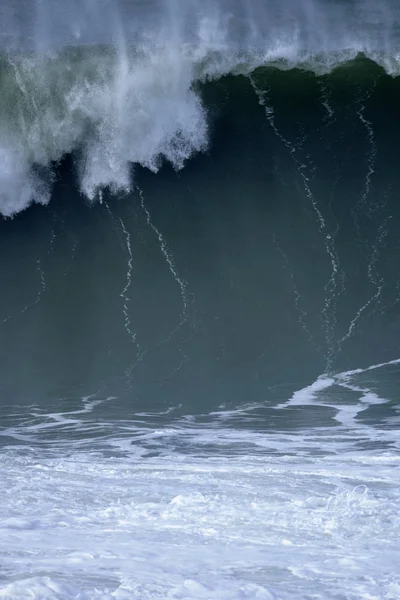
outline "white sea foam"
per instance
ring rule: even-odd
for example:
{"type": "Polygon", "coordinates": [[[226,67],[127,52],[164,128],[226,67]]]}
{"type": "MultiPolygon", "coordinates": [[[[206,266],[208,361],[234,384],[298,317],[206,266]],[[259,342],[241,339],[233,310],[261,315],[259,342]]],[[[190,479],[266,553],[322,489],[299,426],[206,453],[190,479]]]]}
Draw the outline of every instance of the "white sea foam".
{"type": "MultiPolygon", "coordinates": [[[[400,64],[396,26],[400,20],[398,11],[391,0],[378,4],[363,0],[357,10],[350,4],[309,2],[300,6],[291,0],[247,3],[238,0],[234,7],[223,0],[211,3],[192,0],[183,6],[175,1],[141,3],[105,2],[63,3],[51,1],[36,3],[34,11],[23,1],[6,0],[0,27],[0,47],[4,49],[0,62],[0,82],[2,93],[0,112],[0,213],[9,216],[21,211],[33,201],[47,203],[51,196],[52,166],[68,153],[75,155],[82,194],[94,201],[103,187],[125,191],[132,189],[131,164],[140,164],[154,171],[167,159],[178,170],[192,154],[204,150],[208,143],[207,118],[194,82],[200,79],[215,78],[228,73],[250,73],[256,66],[273,64],[283,68],[298,66],[324,72],[362,52],[395,73],[400,64]]],[[[321,226],[324,220],[315,202],[314,207],[321,226]]]]}
{"type": "Polygon", "coordinates": [[[395,566],[400,559],[398,540],[400,530],[398,477],[399,455],[386,451],[372,455],[361,451],[321,453],[327,432],[317,442],[317,433],[280,434],[281,453],[267,452],[269,440],[274,446],[274,436],[264,435],[265,451],[258,454],[244,449],[240,431],[233,430],[224,451],[219,429],[201,428],[197,433],[181,427],[169,432],[175,439],[168,451],[168,431],[159,430],[160,446],[167,450],[164,456],[139,455],[128,435],[124,445],[111,435],[108,440],[115,456],[104,456],[97,449],[84,451],[70,439],[65,451],[53,447],[48,453],[39,448],[9,447],[0,454],[1,479],[4,498],[0,510],[0,547],[2,570],[0,598],[45,600],[144,599],[166,598],[219,600],[317,598],[392,598],[400,583],[395,566]],[[176,439],[189,436],[192,453],[182,453],[176,449],[176,439]],[[202,434],[216,447],[212,456],[203,456],[202,434]],[[237,443],[239,452],[230,454],[237,443]],[[117,456],[117,447],[125,453],[117,456]]]}
{"type": "Polygon", "coordinates": [[[178,58],[173,50],[167,48],[157,53],[144,53],[128,58],[111,49],[83,50],[78,56],[72,51],[38,59],[27,57],[15,58],[5,78],[2,106],[0,110],[1,156],[0,179],[1,183],[0,210],[5,215],[11,215],[27,206],[31,200],[48,203],[50,189],[35,171],[34,165],[40,165],[43,169],[60,160],[66,153],[80,150],[79,169],[81,190],[90,200],[94,199],[104,185],[114,190],[129,190],[131,186],[130,163],[139,163],[155,171],[159,168],[162,156],[179,169],[193,152],[204,150],[207,143],[205,114],[199,98],[191,88],[193,77],[193,64],[178,58]]]}
{"type": "MultiPolygon", "coordinates": [[[[289,400],[276,406],[277,410],[297,406],[319,406],[334,409],[336,413],[334,418],[347,429],[370,430],[356,420],[359,414],[365,411],[372,405],[389,403],[388,399],[381,397],[367,386],[357,383],[357,376],[400,364],[400,358],[376,364],[363,368],[354,369],[328,376],[323,375],[311,384],[295,392],[289,400]],[[347,400],[334,401],[337,394],[331,392],[327,393],[333,386],[337,389],[347,389],[357,397],[357,402],[347,400]]],[[[385,433],[381,430],[380,440],[385,437],[385,433]]]]}
{"type": "Polygon", "coordinates": [[[0,511],[0,546],[1,564],[0,597],[9,600],[119,600],[169,598],[231,600],[255,599],[304,600],[308,598],[396,599],[400,585],[398,574],[400,522],[398,477],[400,440],[396,426],[375,418],[374,425],[360,425],[356,415],[372,406],[387,401],[361,383],[359,378],[386,368],[396,369],[399,359],[321,378],[292,396],[284,407],[303,405],[332,407],[337,411],[336,425],[314,422],[311,429],[293,425],[290,431],[266,428],[252,427],[245,418],[264,409],[261,405],[248,405],[239,410],[222,409],[206,415],[179,417],[167,411],[137,415],[130,420],[107,422],[101,416],[105,403],[114,403],[117,399],[82,398],[82,409],[48,414],[33,412],[1,433],[4,440],[14,440],[14,445],[3,447],[0,456],[0,482],[4,493],[0,511]],[[340,403],[332,392],[334,387],[350,391],[352,398],[340,403]],[[236,427],[241,418],[246,427],[236,427]]]}

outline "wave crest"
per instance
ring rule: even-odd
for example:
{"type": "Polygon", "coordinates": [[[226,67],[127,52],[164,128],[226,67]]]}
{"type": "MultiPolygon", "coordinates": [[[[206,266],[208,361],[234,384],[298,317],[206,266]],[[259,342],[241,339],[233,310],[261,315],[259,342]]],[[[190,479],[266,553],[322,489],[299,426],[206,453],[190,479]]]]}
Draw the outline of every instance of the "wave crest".
{"type": "Polygon", "coordinates": [[[193,66],[187,61],[177,60],[173,53],[163,52],[158,54],[130,56],[107,49],[91,49],[67,51],[39,59],[27,58],[9,59],[3,67],[1,75],[1,86],[4,91],[0,117],[0,164],[0,211],[8,217],[34,201],[48,203],[50,191],[48,183],[52,163],[57,163],[67,153],[77,152],[77,166],[81,190],[90,200],[94,199],[98,190],[105,186],[118,190],[129,190],[131,185],[130,163],[138,163],[154,171],[158,169],[162,158],[168,159],[178,170],[192,153],[203,150],[207,143],[207,128],[205,114],[200,98],[192,88],[193,66]]]}
{"type": "MultiPolygon", "coordinates": [[[[282,69],[299,68],[325,73],[362,53],[393,73],[399,72],[400,55],[393,50],[400,21],[399,10],[392,7],[389,0],[376,11],[368,0],[364,0],[358,13],[353,2],[327,5],[310,0],[307,9],[294,6],[289,0],[247,3],[237,1],[236,13],[228,9],[225,1],[199,4],[193,0],[181,12],[172,0],[153,12],[143,4],[140,18],[133,19],[133,13],[117,19],[109,29],[115,31],[114,39],[99,44],[100,32],[107,30],[104,15],[97,11],[91,38],[87,18],[84,29],[74,20],[62,27],[62,12],[57,13],[62,48],[54,49],[42,30],[38,49],[23,49],[10,41],[8,51],[0,60],[0,87],[3,95],[0,110],[0,214],[11,216],[27,207],[32,202],[47,203],[50,199],[54,166],[67,154],[74,154],[81,192],[92,201],[105,186],[115,191],[130,191],[132,184],[132,164],[140,164],[156,172],[165,159],[179,170],[193,153],[206,150],[208,142],[207,115],[195,82],[219,77],[228,74],[249,74],[259,66],[272,65],[282,69]],[[70,30],[76,38],[85,37],[87,45],[71,46],[70,30]],[[133,26],[136,38],[134,47],[126,42],[133,36],[133,26]]],[[[5,39],[5,25],[0,25],[0,41],[5,39]]]]}

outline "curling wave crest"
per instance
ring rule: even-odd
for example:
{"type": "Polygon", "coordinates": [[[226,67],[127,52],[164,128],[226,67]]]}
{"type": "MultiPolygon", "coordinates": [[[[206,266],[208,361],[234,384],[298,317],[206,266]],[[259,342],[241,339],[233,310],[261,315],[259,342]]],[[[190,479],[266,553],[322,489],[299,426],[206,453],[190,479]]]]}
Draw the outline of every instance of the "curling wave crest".
{"type": "Polygon", "coordinates": [[[189,157],[206,149],[208,142],[207,114],[196,82],[216,78],[229,73],[249,74],[259,66],[274,65],[285,69],[299,67],[325,73],[362,53],[395,74],[398,70],[400,57],[397,51],[400,14],[395,2],[386,0],[377,6],[368,0],[330,3],[314,0],[299,5],[291,0],[281,2],[256,0],[252,2],[200,2],[193,0],[183,5],[172,0],[128,3],[118,0],[111,2],[58,3],[54,1],[28,3],[5,0],[0,27],[0,87],[2,95],[0,110],[0,214],[11,217],[34,201],[45,204],[50,200],[55,165],[67,154],[74,154],[81,193],[93,201],[105,187],[114,191],[129,191],[132,185],[131,164],[139,164],[156,172],[164,159],[180,170],[189,157]]]}

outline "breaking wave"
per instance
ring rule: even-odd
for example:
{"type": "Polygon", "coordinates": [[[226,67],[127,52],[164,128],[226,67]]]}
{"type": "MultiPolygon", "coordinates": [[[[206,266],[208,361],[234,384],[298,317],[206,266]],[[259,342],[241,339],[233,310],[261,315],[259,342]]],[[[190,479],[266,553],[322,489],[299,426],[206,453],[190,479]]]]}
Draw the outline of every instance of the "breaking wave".
{"type": "Polygon", "coordinates": [[[251,4],[238,1],[233,7],[226,2],[200,4],[193,0],[183,8],[174,1],[126,4],[117,1],[107,7],[100,2],[95,12],[91,2],[85,2],[80,12],[70,3],[68,9],[50,1],[34,4],[37,10],[28,12],[23,27],[17,17],[24,8],[24,1],[8,12],[6,3],[0,33],[3,51],[0,61],[0,213],[10,217],[34,202],[49,203],[57,164],[67,154],[73,154],[81,192],[90,202],[101,196],[102,190],[129,191],[133,183],[132,164],[139,164],[156,172],[165,159],[179,170],[194,153],[205,151],[209,143],[209,119],[199,83],[230,74],[250,75],[257,68],[267,66],[284,69],[302,68],[320,75],[355,60],[361,53],[395,76],[400,69],[400,53],[395,51],[400,23],[399,9],[389,1],[381,3],[379,9],[369,2],[327,4],[318,1],[303,3],[302,9],[288,0],[282,3],[257,1],[251,4]],[[49,27],[43,26],[50,13],[49,27]]]}

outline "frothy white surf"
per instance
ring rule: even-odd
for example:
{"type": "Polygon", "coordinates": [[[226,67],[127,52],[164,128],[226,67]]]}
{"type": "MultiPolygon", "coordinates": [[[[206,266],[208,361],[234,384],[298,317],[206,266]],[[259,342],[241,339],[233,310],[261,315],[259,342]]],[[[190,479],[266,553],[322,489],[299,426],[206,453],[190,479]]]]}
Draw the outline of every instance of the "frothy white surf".
{"type": "MultiPolygon", "coordinates": [[[[120,600],[145,599],[282,600],[341,597],[354,599],[395,598],[400,588],[397,566],[400,556],[398,542],[400,531],[398,476],[399,454],[386,449],[374,453],[357,450],[354,432],[347,437],[331,428],[320,431],[267,434],[225,427],[233,411],[215,413],[208,424],[195,425],[195,418],[165,427],[140,426],[133,421],[110,424],[101,444],[108,449],[105,456],[96,442],[68,436],[68,427],[73,427],[96,410],[96,400],[86,398],[83,410],[48,416],[52,431],[47,445],[39,447],[33,439],[43,440],[47,430],[31,420],[6,433],[30,445],[4,448],[0,456],[0,475],[4,497],[0,509],[0,551],[2,558],[0,598],[45,600],[120,600]]],[[[90,431],[90,420],[79,424],[90,431]]]]}
{"type": "MultiPolygon", "coordinates": [[[[369,366],[365,368],[354,369],[329,376],[323,374],[311,384],[295,392],[289,400],[276,406],[277,409],[287,408],[295,406],[319,406],[333,409],[335,413],[333,418],[348,429],[365,430],[365,425],[355,419],[360,413],[365,411],[374,404],[385,404],[390,401],[381,397],[368,387],[357,382],[357,376],[385,368],[400,365],[400,358],[394,360],[369,366]],[[339,402],[335,401],[335,395],[330,389],[336,387],[343,388],[355,393],[357,399],[355,403],[353,399],[343,399],[337,394],[339,402]]],[[[386,438],[385,432],[381,430],[379,438],[382,440],[386,438]]],[[[390,433],[388,439],[392,437],[390,433]]]]}
{"type": "Polygon", "coordinates": [[[176,55],[174,49],[164,47],[163,51],[135,54],[128,58],[119,52],[101,49],[89,49],[38,58],[21,57],[1,76],[4,80],[4,94],[0,116],[1,141],[0,154],[1,159],[0,178],[1,185],[0,210],[4,215],[11,215],[23,209],[33,200],[48,203],[51,187],[46,183],[51,163],[59,161],[67,152],[79,151],[80,156],[78,167],[81,191],[91,200],[95,199],[99,191],[105,186],[115,190],[129,190],[131,186],[131,163],[139,163],[156,172],[162,159],[168,160],[177,168],[181,168],[191,153],[203,150],[207,143],[205,115],[200,99],[191,88],[194,76],[192,62],[176,55]]]}
{"type": "MultiPolygon", "coordinates": [[[[397,29],[400,18],[393,1],[387,0],[378,4],[365,0],[355,6],[351,3],[323,3],[312,0],[304,6],[289,0],[283,2],[254,0],[251,4],[239,0],[235,3],[190,1],[184,5],[173,0],[162,2],[81,2],[34,2],[34,9],[23,0],[6,0],[0,27],[0,46],[3,50],[0,66],[2,101],[0,108],[0,213],[10,216],[26,208],[32,201],[47,203],[51,196],[52,166],[68,153],[76,154],[81,192],[93,201],[104,186],[114,190],[130,190],[132,186],[131,164],[138,163],[156,172],[163,160],[170,161],[178,170],[192,154],[206,149],[208,141],[206,114],[194,85],[197,80],[218,77],[227,73],[250,73],[256,66],[273,64],[283,68],[298,66],[324,72],[362,52],[394,73],[399,69],[398,44],[397,29]]],[[[302,173],[304,186],[322,228],[325,220],[309,189],[309,179],[302,173]]],[[[331,108],[327,99],[324,104],[330,117],[331,108]]]]}
{"type": "Polygon", "coordinates": [[[362,383],[365,376],[399,368],[400,358],[318,379],[277,408],[314,407],[333,408],[336,412],[336,425],[313,419],[311,429],[293,425],[290,430],[259,430],[261,405],[247,405],[234,410],[222,409],[206,415],[173,417],[179,406],[157,413],[138,413],[129,420],[106,422],[102,405],[118,399],[82,398],[82,408],[62,413],[29,412],[14,426],[0,432],[0,440],[5,441],[0,454],[0,480],[4,494],[0,509],[1,598],[45,600],[211,599],[220,600],[318,598],[397,599],[400,589],[398,572],[400,523],[398,479],[400,436],[383,418],[360,426],[358,414],[387,401],[362,383]],[[334,391],[334,386],[345,394],[341,400],[334,391]],[[254,415],[253,425],[245,418],[254,415]]]}

